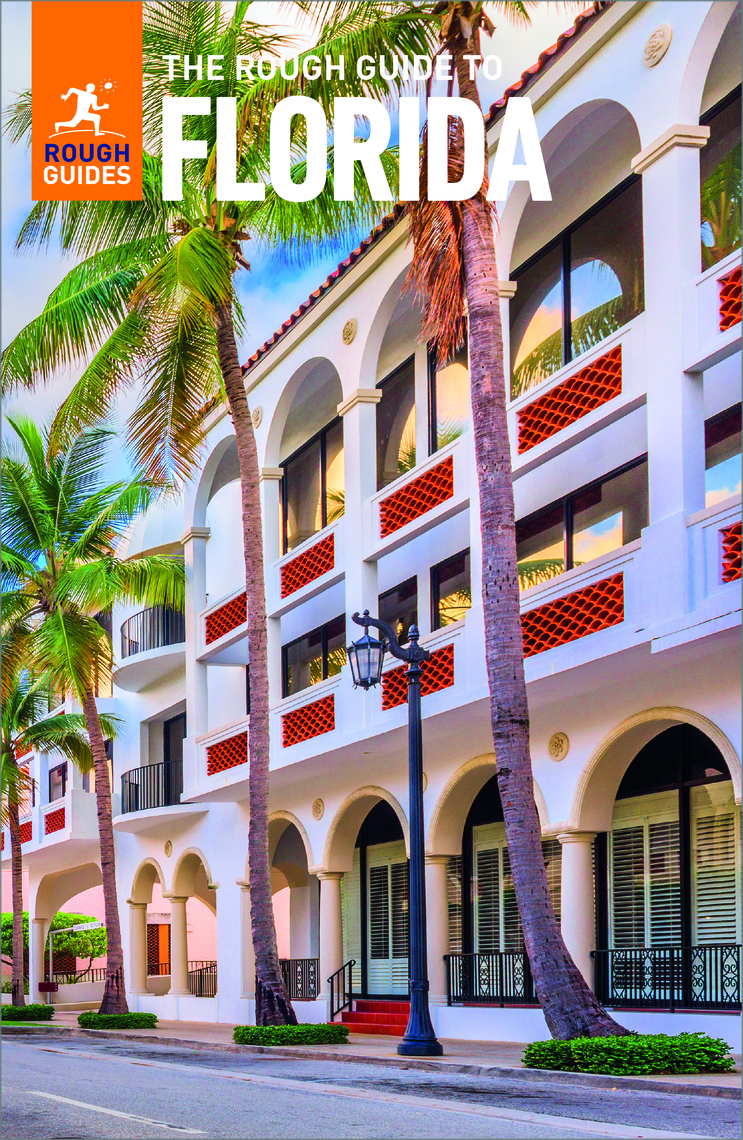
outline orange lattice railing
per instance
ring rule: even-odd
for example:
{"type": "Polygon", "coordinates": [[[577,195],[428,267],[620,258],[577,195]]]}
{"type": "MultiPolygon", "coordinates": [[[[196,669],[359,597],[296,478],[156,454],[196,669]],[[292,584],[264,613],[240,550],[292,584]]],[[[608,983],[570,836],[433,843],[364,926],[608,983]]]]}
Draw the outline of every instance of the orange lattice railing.
{"type": "Polygon", "coordinates": [[[518,450],[520,454],[529,450],[605,403],[622,393],[622,357],[621,344],[609,352],[593,361],[574,375],[558,384],[518,413],[518,450]]]}
{"type": "MultiPolygon", "coordinates": [[[[450,686],[454,684],[454,647],[450,644],[432,652],[430,660],[422,664],[421,695],[426,696],[450,686]]],[[[407,694],[406,665],[401,665],[384,674],[382,680],[382,707],[383,711],[396,707],[407,702],[407,694]]]]}
{"type": "Polygon", "coordinates": [[[453,496],[453,457],[449,456],[443,461],[409,482],[380,502],[380,522],[381,538],[385,537],[432,509],[453,496]]]}
{"type": "Polygon", "coordinates": [[[31,841],[32,837],[32,820],[28,820],[20,824],[20,842],[23,844],[31,841]]]}
{"type": "Polygon", "coordinates": [[[334,694],[303,706],[282,716],[282,746],[285,748],[331,731],[335,729],[334,694]]]}
{"type": "Polygon", "coordinates": [[[15,746],[15,758],[17,762],[23,757],[29,754],[32,750],[31,745],[22,742],[15,746]]]}
{"type": "Polygon", "coordinates": [[[313,581],[334,568],[334,533],[330,535],[284,565],[281,569],[281,598],[286,597],[313,581]]]}
{"type": "Polygon", "coordinates": [[[623,574],[619,573],[608,579],[598,582],[522,614],[522,626],[524,646],[524,656],[528,657],[575,640],[622,622],[624,618],[624,597],[623,574]]]}
{"type": "Polygon", "coordinates": [[[243,592],[206,616],[205,623],[205,641],[207,645],[215,641],[245,623],[247,619],[246,594],[243,592]]]}
{"type": "Polygon", "coordinates": [[[721,530],[722,542],[722,581],[726,583],[734,581],[741,578],[741,521],[721,530]]]}
{"type": "Polygon", "coordinates": [[[737,268],[723,278],[719,280],[720,289],[719,298],[719,323],[720,331],[723,332],[741,322],[742,308],[742,287],[741,266],[737,268]]]}
{"type": "Polygon", "coordinates": [[[64,829],[65,825],[65,808],[61,807],[45,815],[45,834],[48,835],[64,829]]]}
{"type": "Polygon", "coordinates": [[[206,751],[207,759],[207,775],[213,775],[248,762],[248,735],[246,730],[237,735],[227,738],[207,747],[206,751]]]}

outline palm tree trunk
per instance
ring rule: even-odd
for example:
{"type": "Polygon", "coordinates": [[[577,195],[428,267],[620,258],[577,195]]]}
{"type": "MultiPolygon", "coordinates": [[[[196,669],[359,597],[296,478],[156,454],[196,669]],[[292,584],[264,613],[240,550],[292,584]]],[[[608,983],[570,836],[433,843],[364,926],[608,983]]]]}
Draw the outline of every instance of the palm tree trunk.
{"type": "Polygon", "coordinates": [[[22,858],[18,802],[9,796],[8,801],[9,831],[10,835],[12,882],[12,911],[13,915],[12,938],[13,951],[12,958],[12,1006],[25,1006],[24,982],[23,907],[22,876],[22,858]]]}
{"type": "Polygon", "coordinates": [[[95,783],[107,943],[107,971],[103,997],[99,1012],[119,1014],[128,1012],[123,965],[123,953],[118,906],[111,804],[111,787],[104,740],[93,689],[88,688],[82,695],[82,706],[94,761],[95,783]]]}
{"type": "MultiPolygon", "coordinates": [[[[606,1013],[576,967],[562,939],[550,897],[541,845],[540,827],[534,799],[518,581],[510,446],[507,425],[503,346],[492,219],[483,197],[472,198],[463,212],[463,254],[469,321],[470,386],[480,505],[483,554],[482,583],[487,664],[498,781],[515,890],[525,942],[536,989],[550,1032],[558,1039],[622,1034],[626,1031],[606,1013]]],[[[478,32],[468,44],[460,34],[452,47],[461,96],[481,105],[464,53],[480,53],[478,32]]],[[[487,188],[487,145],[484,183],[487,188]]]]}
{"type": "Polygon", "coordinates": [[[296,1017],[284,985],[279,963],[271,895],[268,830],[269,768],[269,724],[266,614],[258,459],[254,433],[237,351],[231,308],[223,305],[218,311],[216,335],[219,361],[233,422],[239,462],[246,579],[247,628],[251,706],[248,738],[250,811],[248,841],[252,933],[256,970],[256,1025],[296,1024],[296,1017]]]}

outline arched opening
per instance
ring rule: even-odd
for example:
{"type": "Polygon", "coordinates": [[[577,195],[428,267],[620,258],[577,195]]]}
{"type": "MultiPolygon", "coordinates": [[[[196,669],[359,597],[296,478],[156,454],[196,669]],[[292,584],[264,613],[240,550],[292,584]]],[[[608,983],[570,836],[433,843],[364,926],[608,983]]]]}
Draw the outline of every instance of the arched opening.
{"type": "MultiPolygon", "coordinates": [[[[188,993],[197,997],[215,997],[217,988],[217,949],[216,924],[217,892],[211,886],[211,875],[201,852],[188,850],[180,858],[173,875],[171,891],[164,895],[170,902],[169,944],[171,993],[188,993]]],[[[148,921],[148,958],[150,949],[149,943],[150,926],[148,921]]]]}
{"type": "Polygon", "coordinates": [[[311,1000],[317,997],[318,985],[320,883],[316,876],[309,873],[306,840],[295,823],[284,817],[271,820],[269,824],[269,848],[271,856],[271,885],[278,954],[291,1000],[311,1000]]]}
{"type": "Polygon", "coordinates": [[[54,928],[61,930],[81,921],[104,919],[100,866],[94,862],[65,870],[44,875],[30,894],[28,944],[24,951],[24,973],[29,976],[30,1001],[38,1000],[37,984],[44,980],[56,982],[60,988],[50,999],[53,1003],[71,1001],[80,998],[95,1000],[102,995],[105,976],[106,956],[100,937],[96,934],[91,939],[82,934],[75,936],[69,933],[52,937],[52,956],[49,955],[49,932],[54,928]]]}
{"type": "Polygon", "coordinates": [[[627,767],[616,791],[609,830],[596,836],[597,955],[600,966],[596,979],[603,998],[615,1005],[698,1008],[726,1008],[740,1002],[741,901],[738,886],[740,871],[740,819],[729,768],[718,746],[696,726],[685,723],[665,728],[641,747],[627,767]]]}

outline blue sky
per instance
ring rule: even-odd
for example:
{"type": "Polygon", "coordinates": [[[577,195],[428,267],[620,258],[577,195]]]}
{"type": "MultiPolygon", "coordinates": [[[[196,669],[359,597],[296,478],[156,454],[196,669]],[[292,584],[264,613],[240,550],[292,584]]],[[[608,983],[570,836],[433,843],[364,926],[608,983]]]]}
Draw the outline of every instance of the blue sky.
{"type": "MultiPolygon", "coordinates": [[[[13,248],[17,233],[32,204],[30,188],[30,160],[25,148],[2,143],[2,344],[7,344],[27,322],[37,316],[47,296],[74,263],[62,259],[52,243],[47,251],[18,255],[13,248]]],[[[309,265],[280,265],[267,253],[248,251],[251,273],[241,273],[238,288],[249,318],[241,346],[241,359],[245,360],[327,276],[348,251],[344,248],[309,265]]],[[[532,16],[532,25],[527,31],[510,28],[499,15],[493,14],[497,29],[489,50],[502,59],[503,71],[500,80],[481,83],[482,103],[486,108],[567,28],[585,4],[540,4],[532,16]]],[[[31,59],[31,3],[24,0],[2,0],[2,105],[7,108],[15,93],[30,87],[31,59]]],[[[44,390],[7,400],[5,412],[20,407],[39,420],[49,418],[76,380],[75,373],[59,376],[44,390]]],[[[270,2],[260,4],[260,16],[265,22],[275,18],[277,4],[270,2]]]]}

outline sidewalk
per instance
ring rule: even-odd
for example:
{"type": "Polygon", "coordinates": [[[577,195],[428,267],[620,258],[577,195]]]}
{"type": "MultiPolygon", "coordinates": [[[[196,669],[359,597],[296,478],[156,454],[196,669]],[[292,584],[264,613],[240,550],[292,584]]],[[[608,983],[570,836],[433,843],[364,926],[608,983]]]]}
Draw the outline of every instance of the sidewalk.
{"type": "Polygon", "coordinates": [[[269,1054],[276,1056],[350,1063],[370,1064],[401,1068],[485,1076],[500,1076],[535,1081],[553,1080],[603,1088],[674,1092],[690,1095],[709,1095],[735,1099],[741,1096],[740,1057],[735,1056],[739,1072],[720,1074],[668,1075],[656,1074],[650,1077],[619,1077],[596,1074],[578,1074],[526,1069],[521,1062],[524,1044],[510,1042],[443,1040],[444,1056],[436,1060],[403,1058],[396,1054],[396,1041],[387,1036],[351,1034],[348,1045],[324,1045],[293,1047],[237,1046],[232,1039],[233,1025],[179,1021],[160,1021],[156,1030],[139,1029],[131,1032],[108,1030],[81,1030],[77,1023],[77,1012],[57,1012],[53,1022],[26,1028],[3,1026],[3,1034],[15,1035],[57,1031],[62,1035],[90,1037],[99,1039],[103,1036],[140,1043],[155,1042],[168,1046],[236,1053],[269,1054]]]}

